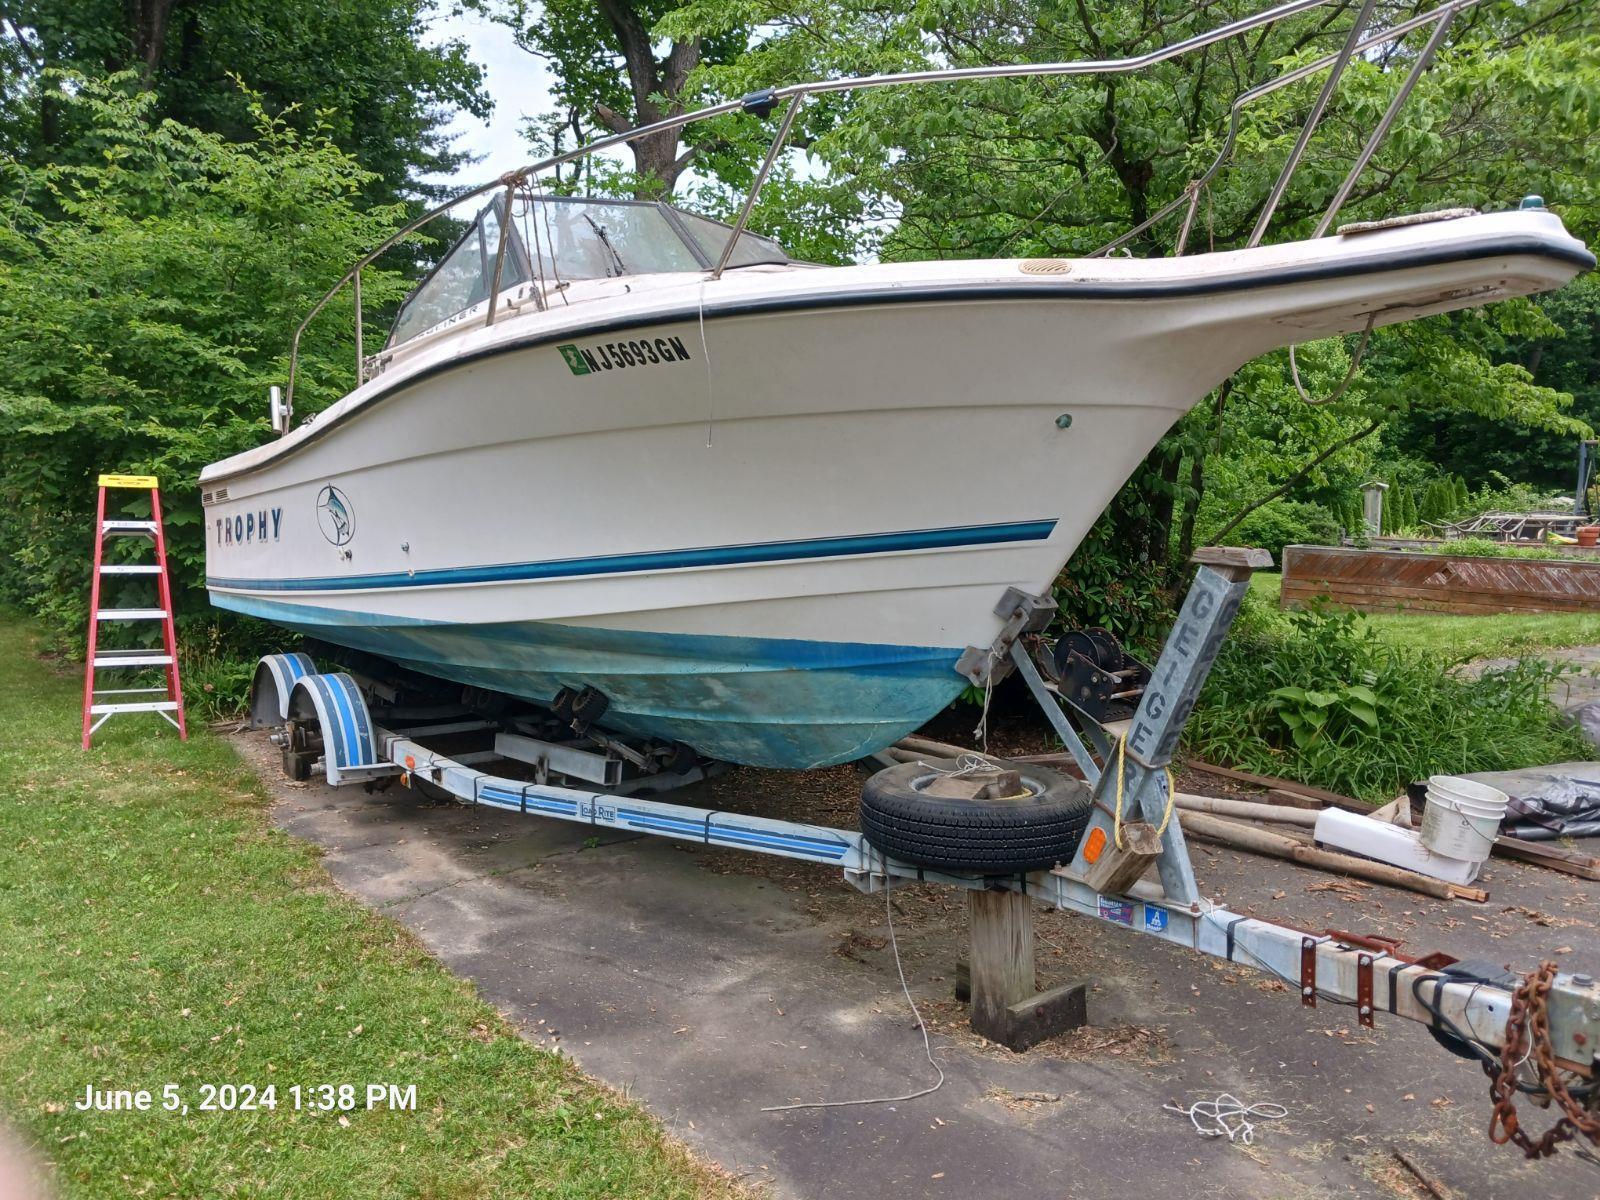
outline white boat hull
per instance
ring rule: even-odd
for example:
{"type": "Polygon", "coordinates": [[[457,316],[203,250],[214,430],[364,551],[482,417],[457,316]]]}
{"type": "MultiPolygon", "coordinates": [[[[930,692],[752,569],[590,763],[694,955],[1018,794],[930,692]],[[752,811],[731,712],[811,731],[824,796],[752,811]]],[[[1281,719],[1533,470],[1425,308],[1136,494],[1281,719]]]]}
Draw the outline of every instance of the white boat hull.
{"type": "Polygon", "coordinates": [[[1375,308],[1383,322],[1558,285],[1582,265],[1553,217],[1523,251],[1478,252],[1340,272],[1335,238],[1320,244],[1331,267],[1301,282],[1260,274],[1225,288],[1185,266],[1140,284],[1120,261],[1082,264],[1061,280],[1022,277],[1016,263],[937,264],[744,274],[510,318],[395,367],[286,440],[207,469],[208,582],[214,602],[461,682],[547,701],[560,686],[595,685],[612,702],[605,723],[623,731],[681,741],[727,761],[799,768],[855,759],[917,728],[963,688],[953,664],[967,645],[988,645],[1000,626],[992,608],[1008,586],[1043,593],[1121,484],[1176,419],[1243,362],[1285,342],[1361,327],[1375,308]]]}

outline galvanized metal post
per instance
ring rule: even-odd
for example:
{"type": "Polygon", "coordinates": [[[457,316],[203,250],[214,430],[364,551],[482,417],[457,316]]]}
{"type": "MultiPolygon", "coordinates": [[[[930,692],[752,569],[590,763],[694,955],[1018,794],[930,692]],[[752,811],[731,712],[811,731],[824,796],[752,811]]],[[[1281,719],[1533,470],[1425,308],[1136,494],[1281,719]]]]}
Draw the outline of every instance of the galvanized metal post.
{"type": "Polygon", "coordinates": [[[1388,484],[1380,481],[1372,481],[1362,486],[1363,527],[1365,535],[1370,538],[1379,536],[1382,531],[1383,501],[1384,494],[1388,489],[1388,484]]]}
{"type": "Polygon", "coordinates": [[[1158,827],[1165,821],[1157,866],[1167,898],[1176,905],[1192,905],[1200,899],[1179,820],[1170,811],[1165,776],[1186,722],[1248,588],[1249,576],[1257,567],[1271,565],[1265,551],[1206,548],[1194,555],[1201,565],[1166,642],[1138,708],[1095,787],[1096,809],[1070,870],[1081,878],[1087,876],[1100,856],[1112,848],[1118,802],[1123,820],[1142,820],[1158,827]],[[1124,756],[1120,773],[1115,762],[1117,754],[1124,756]],[[1117,795],[1119,774],[1122,780],[1122,796],[1117,795]]]}

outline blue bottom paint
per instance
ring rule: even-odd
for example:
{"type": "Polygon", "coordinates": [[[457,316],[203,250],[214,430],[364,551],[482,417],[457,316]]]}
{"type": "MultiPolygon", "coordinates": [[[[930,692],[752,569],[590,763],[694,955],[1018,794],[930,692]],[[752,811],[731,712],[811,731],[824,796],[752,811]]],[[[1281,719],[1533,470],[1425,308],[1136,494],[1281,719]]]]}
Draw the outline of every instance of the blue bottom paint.
{"type": "Polygon", "coordinates": [[[947,705],[966,684],[953,670],[960,649],[619,631],[531,621],[476,625],[432,623],[215,593],[213,604],[270,620],[320,639],[377,655],[423,673],[545,702],[563,686],[599,688],[612,703],[603,723],[619,732],[683,742],[714,759],[757,766],[806,769],[848,762],[883,748],[916,729],[947,705]]]}

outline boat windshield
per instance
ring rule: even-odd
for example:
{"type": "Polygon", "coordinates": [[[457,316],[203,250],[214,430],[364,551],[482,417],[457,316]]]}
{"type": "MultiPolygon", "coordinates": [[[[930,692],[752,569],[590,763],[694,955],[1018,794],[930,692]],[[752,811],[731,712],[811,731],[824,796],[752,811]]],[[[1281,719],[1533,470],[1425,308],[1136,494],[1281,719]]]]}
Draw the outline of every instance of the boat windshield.
{"type": "MultiPolygon", "coordinates": [[[[659,203],[534,195],[520,189],[514,198],[500,278],[502,290],[535,280],[546,286],[564,281],[704,270],[717,264],[732,232],[731,226],[659,203]]],[[[390,347],[403,343],[486,302],[493,277],[505,200],[498,197],[478,213],[468,230],[402,305],[389,338],[390,347]]],[[[733,267],[793,261],[774,241],[742,232],[728,266],[733,267]]]]}
{"type": "MultiPolygon", "coordinates": [[[[463,237],[449,251],[399,309],[388,344],[402,343],[487,300],[499,246],[503,201],[497,198],[479,213],[463,237]]],[[[519,243],[514,225],[508,233],[507,251],[501,270],[502,289],[529,280],[528,256],[519,243]]]]}

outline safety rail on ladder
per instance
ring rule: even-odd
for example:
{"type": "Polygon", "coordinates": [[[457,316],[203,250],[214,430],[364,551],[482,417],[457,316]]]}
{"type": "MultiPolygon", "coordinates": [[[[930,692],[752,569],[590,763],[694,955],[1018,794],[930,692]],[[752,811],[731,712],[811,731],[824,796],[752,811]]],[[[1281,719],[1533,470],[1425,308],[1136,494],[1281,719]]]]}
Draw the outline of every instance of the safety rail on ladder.
{"type": "Polygon", "coordinates": [[[82,748],[89,749],[94,733],[114,714],[132,712],[156,712],[175,727],[183,740],[187,738],[177,652],[170,582],[158,483],[155,476],[101,474],[99,480],[82,720],[82,748]],[[157,607],[101,608],[102,578],[106,576],[153,576],[156,582],[157,607]],[[164,647],[159,651],[147,648],[101,649],[99,633],[101,622],[133,622],[161,621],[164,647]],[[107,491],[113,489],[149,489],[151,519],[106,519],[107,491]],[[106,562],[104,553],[107,537],[149,537],[156,553],[154,563],[106,562]],[[97,671],[142,671],[163,668],[165,687],[97,688],[97,671]],[[147,700],[99,700],[111,696],[163,696],[147,700]]]}

